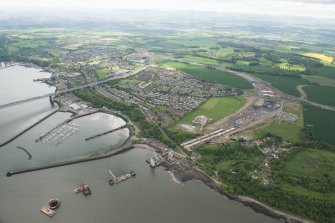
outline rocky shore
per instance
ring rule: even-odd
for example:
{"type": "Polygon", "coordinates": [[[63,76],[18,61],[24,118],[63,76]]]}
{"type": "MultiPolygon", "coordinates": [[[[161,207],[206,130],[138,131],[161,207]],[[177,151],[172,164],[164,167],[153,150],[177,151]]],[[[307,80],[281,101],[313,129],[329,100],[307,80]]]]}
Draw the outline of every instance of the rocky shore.
{"type": "Polygon", "coordinates": [[[233,195],[227,192],[222,190],[220,186],[210,177],[205,173],[200,170],[188,167],[181,164],[177,164],[171,165],[165,163],[163,165],[167,170],[172,172],[178,181],[182,182],[186,182],[192,180],[198,180],[200,181],[213,190],[226,197],[232,200],[238,201],[251,208],[256,212],[275,218],[287,223],[311,223],[311,222],[282,212],[274,209],[254,199],[247,197],[243,196],[239,196],[233,195]]]}

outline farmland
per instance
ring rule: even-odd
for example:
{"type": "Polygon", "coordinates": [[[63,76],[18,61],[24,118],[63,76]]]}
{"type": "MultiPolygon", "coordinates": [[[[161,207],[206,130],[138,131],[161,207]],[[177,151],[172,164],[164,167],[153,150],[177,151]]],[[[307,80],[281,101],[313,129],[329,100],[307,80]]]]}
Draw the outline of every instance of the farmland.
{"type": "Polygon", "coordinates": [[[300,85],[308,85],[309,83],[309,81],[307,79],[299,77],[283,76],[266,75],[256,74],[252,74],[255,76],[259,78],[272,84],[272,86],[280,90],[285,93],[298,97],[300,96],[298,89],[297,91],[297,86],[300,85]]]}
{"type": "Polygon", "coordinates": [[[335,106],[335,87],[325,86],[307,86],[302,89],[307,93],[307,98],[308,100],[322,104],[333,106],[335,106]]]}
{"type": "Polygon", "coordinates": [[[316,75],[323,76],[323,77],[335,79],[335,67],[332,65],[329,65],[325,66],[321,66],[316,68],[315,73],[316,75]]]}
{"type": "Polygon", "coordinates": [[[334,147],[335,145],[335,136],[334,138],[335,127],[334,122],[335,124],[335,112],[308,105],[304,105],[304,112],[303,110],[304,118],[304,126],[317,137],[321,140],[326,142],[330,144],[334,147]]]}
{"type": "Polygon", "coordinates": [[[325,63],[332,63],[333,61],[333,57],[328,56],[323,54],[315,53],[305,53],[302,55],[309,57],[315,58],[320,60],[321,61],[325,63]]]}
{"type": "Polygon", "coordinates": [[[176,69],[191,75],[195,77],[200,79],[209,81],[211,82],[215,82],[226,85],[231,87],[243,89],[249,89],[252,87],[250,83],[244,79],[235,75],[231,73],[219,70],[207,68],[195,65],[191,65],[184,63],[168,61],[161,63],[163,64],[172,67],[176,68],[176,69]]]}
{"type": "Polygon", "coordinates": [[[305,78],[312,84],[324,86],[328,86],[335,87],[335,79],[333,79],[317,75],[303,75],[304,79],[305,78]]]}

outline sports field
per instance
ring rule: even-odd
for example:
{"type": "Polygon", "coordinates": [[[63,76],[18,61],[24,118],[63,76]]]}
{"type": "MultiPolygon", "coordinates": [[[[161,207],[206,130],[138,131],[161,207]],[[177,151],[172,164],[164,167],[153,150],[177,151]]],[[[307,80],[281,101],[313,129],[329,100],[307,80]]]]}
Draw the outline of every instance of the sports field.
{"type": "Polygon", "coordinates": [[[212,120],[211,122],[214,122],[231,114],[239,108],[244,104],[244,100],[242,98],[238,97],[223,97],[219,98],[211,98],[206,101],[196,109],[187,114],[176,123],[176,125],[183,124],[192,124],[192,122],[196,117],[200,115],[204,115],[212,120]]]}

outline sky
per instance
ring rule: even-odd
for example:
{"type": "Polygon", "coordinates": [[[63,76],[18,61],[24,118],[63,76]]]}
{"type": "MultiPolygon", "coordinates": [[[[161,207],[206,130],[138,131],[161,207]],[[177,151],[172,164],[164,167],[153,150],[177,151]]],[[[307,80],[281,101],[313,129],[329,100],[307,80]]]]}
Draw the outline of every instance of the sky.
{"type": "Polygon", "coordinates": [[[82,8],[93,9],[97,8],[110,9],[142,9],[165,10],[186,10],[209,11],[224,12],[241,13],[256,14],[290,16],[301,16],[318,18],[335,19],[335,0],[11,0],[1,2],[1,8],[15,7],[32,8],[42,7],[59,8],[82,8]]]}

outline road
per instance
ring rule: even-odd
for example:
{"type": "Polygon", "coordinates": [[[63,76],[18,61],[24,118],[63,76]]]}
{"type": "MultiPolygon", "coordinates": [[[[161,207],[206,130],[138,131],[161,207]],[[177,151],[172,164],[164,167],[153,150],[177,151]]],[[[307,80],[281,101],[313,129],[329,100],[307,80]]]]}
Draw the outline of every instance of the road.
{"type": "MultiPolygon", "coordinates": [[[[250,82],[254,86],[257,91],[261,90],[260,86],[265,86],[272,91],[278,93],[283,98],[284,98],[301,102],[321,108],[333,111],[335,111],[335,107],[322,104],[310,101],[306,99],[293,96],[287,94],[275,88],[269,83],[265,81],[251,75],[245,72],[231,70],[226,68],[220,67],[215,67],[215,69],[220,70],[227,72],[229,72],[239,76],[242,77],[250,82]]],[[[177,59],[169,57],[163,57],[170,60],[171,60],[180,62],[199,66],[205,67],[208,65],[201,64],[194,62],[187,62],[181,59],[177,59]]]]}
{"type": "Polygon", "coordinates": [[[90,83],[77,87],[63,90],[52,93],[47,94],[29,98],[13,102],[1,105],[0,106],[0,110],[3,109],[13,106],[26,103],[44,98],[46,98],[50,96],[59,96],[59,95],[68,93],[85,88],[90,87],[96,86],[107,82],[113,80],[121,79],[129,77],[134,75],[146,69],[147,67],[148,66],[144,66],[134,71],[130,72],[117,76],[112,77],[105,80],[99,81],[93,81],[90,83]]]}

